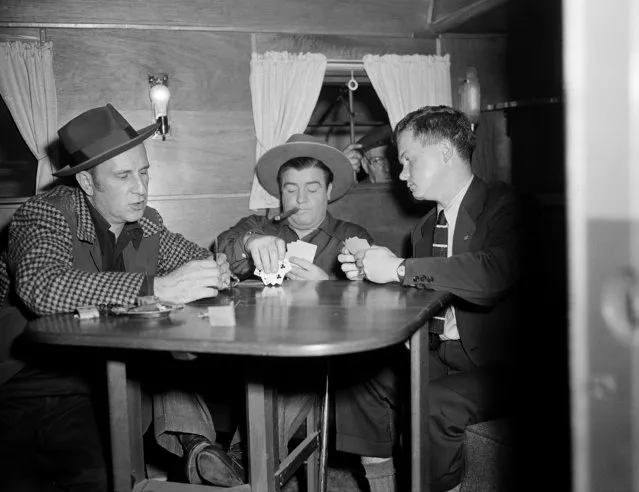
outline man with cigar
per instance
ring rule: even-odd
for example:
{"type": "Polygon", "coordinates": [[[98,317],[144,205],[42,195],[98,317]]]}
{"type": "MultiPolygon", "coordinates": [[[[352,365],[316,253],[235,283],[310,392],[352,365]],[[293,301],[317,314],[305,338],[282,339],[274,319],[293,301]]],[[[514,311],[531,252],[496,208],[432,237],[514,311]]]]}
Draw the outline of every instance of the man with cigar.
{"type": "MultiPolygon", "coordinates": [[[[317,249],[313,262],[293,257],[289,258],[293,268],[285,277],[295,280],[337,280],[346,278],[337,257],[349,237],[358,237],[373,243],[371,236],[360,226],[334,218],[327,211],[327,205],[345,194],[353,183],[353,171],[348,158],[340,151],[318,139],[304,134],[291,136],[286,143],[269,150],[258,161],[256,171],[261,184],[272,195],[280,198],[282,211],[272,220],[264,216],[254,215],[243,219],[233,227],[218,236],[219,248],[229,259],[231,271],[243,279],[248,278],[257,266],[267,272],[277,271],[279,261],[285,257],[287,244],[298,239],[316,245],[317,249]]],[[[334,361],[331,372],[340,376],[333,380],[332,389],[334,394],[336,445],[338,450],[360,456],[371,491],[378,492],[386,479],[388,464],[378,465],[378,457],[391,456],[396,439],[397,422],[393,420],[394,414],[385,403],[376,401],[378,395],[388,395],[389,399],[396,400],[394,374],[383,361],[387,352],[371,357],[363,355],[360,360],[334,361]]],[[[286,446],[310,401],[307,393],[309,382],[305,372],[301,371],[298,380],[288,371],[285,379],[287,386],[279,388],[283,399],[279,416],[281,446],[286,446]]],[[[235,455],[241,447],[236,433],[232,447],[235,455]]]]}
{"type": "Polygon", "coordinates": [[[346,278],[340,267],[337,257],[345,239],[352,237],[359,237],[372,243],[372,238],[365,229],[355,224],[335,219],[327,210],[328,204],[342,197],[349,189],[353,181],[350,165],[345,155],[337,149],[314,137],[304,134],[295,134],[285,143],[266,152],[257,163],[256,172],[262,186],[272,195],[280,198],[282,210],[280,214],[271,219],[263,215],[254,215],[241,219],[234,227],[218,235],[219,250],[228,258],[232,272],[242,279],[250,277],[256,267],[268,273],[277,273],[279,261],[285,258],[286,244],[300,239],[318,247],[313,262],[300,258],[289,258],[293,269],[287,273],[287,278],[298,280],[321,280],[346,278]]]}
{"type": "MultiPolygon", "coordinates": [[[[154,295],[166,301],[184,303],[215,295],[229,284],[229,266],[223,254],[214,259],[209,251],[167,230],[158,212],[147,205],[150,166],[143,142],[155,132],[156,124],[137,132],[112,105],[108,104],[82,113],[59,130],[58,134],[70,157],[70,163],[54,175],[75,180],[72,186],[60,185],[29,200],[16,211],[10,223],[8,251],[0,260],[0,420],[0,490],[7,492],[29,490],[27,480],[38,479],[41,486],[52,481],[62,490],[106,492],[108,482],[100,436],[91,400],[91,361],[82,361],[83,352],[74,351],[71,358],[49,351],[19,353],[19,337],[29,319],[56,313],[70,313],[82,306],[104,307],[135,303],[138,296],[154,295]]],[[[170,427],[173,433],[167,437],[172,451],[191,458],[190,437],[208,425],[207,414],[190,402],[185,405],[169,396],[160,394],[154,397],[155,428],[170,427]]],[[[225,468],[224,456],[215,449],[199,447],[199,451],[210,453],[220,467],[225,468]]]]}

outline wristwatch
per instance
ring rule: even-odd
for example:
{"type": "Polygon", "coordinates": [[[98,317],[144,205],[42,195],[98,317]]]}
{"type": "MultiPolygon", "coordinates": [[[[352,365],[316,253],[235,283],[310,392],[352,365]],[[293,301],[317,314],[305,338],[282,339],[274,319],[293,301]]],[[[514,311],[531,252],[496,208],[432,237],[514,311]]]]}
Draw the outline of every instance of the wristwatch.
{"type": "Polygon", "coordinates": [[[399,282],[403,282],[405,275],[405,264],[406,260],[403,260],[398,266],[396,271],[399,282]]]}

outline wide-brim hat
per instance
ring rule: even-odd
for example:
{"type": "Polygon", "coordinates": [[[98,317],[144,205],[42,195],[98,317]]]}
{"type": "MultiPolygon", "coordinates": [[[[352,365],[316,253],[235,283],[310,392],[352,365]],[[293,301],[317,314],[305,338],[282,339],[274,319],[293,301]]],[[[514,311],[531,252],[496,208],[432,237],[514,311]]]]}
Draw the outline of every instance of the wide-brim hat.
{"type": "Polygon", "coordinates": [[[384,125],[375,128],[362,137],[357,142],[355,142],[363,146],[358,150],[363,153],[371,149],[390,144],[392,133],[392,128],[388,125],[384,125]]]}
{"type": "Polygon", "coordinates": [[[256,167],[256,173],[260,183],[268,193],[276,197],[280,198],[280,190],[277,177],[280,167],[288,160],[299,157],[310,157],[321,161],[333,172],[333,179],[331,195],[329,202],[333,202],[345,194],[354,182],[353,169],[349,160],[344,153],[320,139],[306,134],[294,134],[285,143],[270,149],[259,158],[256,167]]]}
{"type": "Polygon", "coordinates": [[[69,156],[69,164],[52,175],[58,177],[67,177],[91,168],[136,146],[152,135],[159,128],[157,123],[136,131],[128,122],[110,103],[105,106],[92,109],[80,114],[65,125],[57,133],[69,156]]]}

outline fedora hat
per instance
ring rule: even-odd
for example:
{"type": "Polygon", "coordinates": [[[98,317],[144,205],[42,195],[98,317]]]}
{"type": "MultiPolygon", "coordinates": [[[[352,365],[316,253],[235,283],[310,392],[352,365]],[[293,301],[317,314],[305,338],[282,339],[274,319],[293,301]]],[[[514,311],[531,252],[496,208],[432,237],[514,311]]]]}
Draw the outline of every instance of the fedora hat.
{"type": "Polygon", "coordinates": [[[320,139],[306,134],[294,134],[285,143],[270,149],[259,158],[256,167],[256,173],[259,181],[269,194],[279,198],[280,192],[277,176],[280,168],[288,160],[299,157],[310,157],[321,161],[332,171],[334,179],[330,200],[331,203],[344,195],[353,183],[353,169],[349,160],[344,153],[320,139]]]}
{"type": "Polygon", "coordinates": [[[363,146],[358,150],[363,153],[374,148],[389,144],[391,140],[392,130],[389,125],[384,125],[375,128],[362,137],[357,142],[355,142],[363,146]]]}
{"type": "Polygon", "coordinates": [[[158,127],[158,123],[149,126],[137,132],[127,121],[110,103],[105,106],[92,109],[80,114],[65,125],[58,131],[58,135],[69,155],[70,163],[52,175],[58,177],[67,177],[95,166],[138,145],[154,133],[158,127]]]}

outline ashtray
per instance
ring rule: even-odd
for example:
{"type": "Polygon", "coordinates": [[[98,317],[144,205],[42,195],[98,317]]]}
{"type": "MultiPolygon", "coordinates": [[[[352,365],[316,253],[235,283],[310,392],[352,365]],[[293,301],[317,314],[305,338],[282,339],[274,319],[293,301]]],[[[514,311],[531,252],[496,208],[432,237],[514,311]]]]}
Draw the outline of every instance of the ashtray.
{"type": "Polygon", "coordinates": [[[152,303],[139,305],[129,305],[113,307],[111,310],[112,315],[125,316],[140,318],[150,318],[155,319],[168,317],[170,313],[184,308],[184,304],[177,304],[161,301],[152,303]]]}

